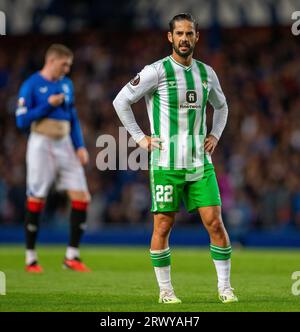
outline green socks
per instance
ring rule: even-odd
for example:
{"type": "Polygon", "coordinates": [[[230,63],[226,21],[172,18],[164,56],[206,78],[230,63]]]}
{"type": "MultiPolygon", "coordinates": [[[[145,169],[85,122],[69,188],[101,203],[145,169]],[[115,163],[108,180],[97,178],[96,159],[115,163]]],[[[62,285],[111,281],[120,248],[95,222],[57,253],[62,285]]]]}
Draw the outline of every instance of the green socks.
{"type": "Polygon", "coordinates": [[[171,253],[170,248],[165,248],[167,249],[159,250],[150,250],[150,255],[153,267],[162,267],[171,265],[171,253]]]}
{"type": "Polygon", "coordinates": [[[221,247],[210,244],[210,249],[211,255],[214,261],[215,260],[226,260],[230,259],[232,251],[232,249],[230,245],[227,247],[221,247]]]}

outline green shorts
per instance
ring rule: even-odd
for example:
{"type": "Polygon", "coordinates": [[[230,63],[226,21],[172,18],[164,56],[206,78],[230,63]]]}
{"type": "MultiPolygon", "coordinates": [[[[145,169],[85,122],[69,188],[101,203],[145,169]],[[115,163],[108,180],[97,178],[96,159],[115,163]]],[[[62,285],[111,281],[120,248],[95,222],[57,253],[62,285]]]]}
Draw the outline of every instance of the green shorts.
{"type": "Polygon", "coordinates": [[[221,206],[221,198],[213,164],[206,164],[205,167],[196,168],[188,170],[186,169],[165,169],[161,167],[150,168],[150,183],[152,202],[151,212],[175,212],[179,211],[180,205],[182,198],[186,208],[190,213],[200,207],[211,206],[221,206]]]}

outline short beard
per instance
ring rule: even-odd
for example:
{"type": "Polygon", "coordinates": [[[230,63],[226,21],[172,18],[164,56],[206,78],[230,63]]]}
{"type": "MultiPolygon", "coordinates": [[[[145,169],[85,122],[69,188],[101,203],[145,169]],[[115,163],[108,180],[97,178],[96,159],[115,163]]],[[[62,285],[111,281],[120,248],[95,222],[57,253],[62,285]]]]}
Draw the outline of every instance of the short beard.
{"type": "Polygon", "coordinates": [[[194,49],[193,45],[192,47],[191,45],[188,51],[184,53],[180,52],[179,48],[176,47],[174,43],[172,43],[172,46],[177,55],[181,56],[179,57],[187,58],[193,53],[194,49]]]}

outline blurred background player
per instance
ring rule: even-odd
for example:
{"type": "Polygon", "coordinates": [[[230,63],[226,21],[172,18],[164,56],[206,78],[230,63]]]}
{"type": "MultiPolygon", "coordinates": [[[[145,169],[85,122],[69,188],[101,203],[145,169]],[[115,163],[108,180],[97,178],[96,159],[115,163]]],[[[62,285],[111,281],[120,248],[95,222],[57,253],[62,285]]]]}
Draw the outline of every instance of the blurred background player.
{"type": "Polygon", "coordinates": [[[87,209],[90,199],[83,167],[88,163],[89,157],[85,147],[79,122],[74,103],[74,94],[72,81],[64,75],[69,73],[73,58],[72,50],[61,44],[53,44],[48,49],[45,56],[45,63],[42,69],[31,76],[22,84],[19,94],[18,105],[16,112],[16,118],[17,126],[22,129],[30,129],[31,133],[28,140],[26,160],[27,166],[27,210],[25,220],[26,250],[26,271],[38,273],[44,271],[38,263],[38,258],[35,250],[40,216],[44,206],[47,195],[51,186],[55,182],[56,188],[60,190],[66,190],[71,201],[70,232],[70,240],[67,248],[63,267],[82,272],[91,271],[80,261],[79,247],[81,236],[85,227],[87,209]]]}
{"type": "Polygon", "coordinates": [[[238,300],[234,294],[230,284],[231,248],[230,242],[221,217],[221,202],[219,190],[211,157],[226,124],[228,111],[226,100],[215,72],[211,67],[192,58],[194,49],[199,37],[199,33],[194,18],[189,14],[178,14],[169,23],[168,41],[173,45],[172,55],[147,66],[132,80],[122,89],[115,99],[113,104],[122,122],[133,138],[140,146],[152,152],[150,170],[150,181],[152,201],[152,211],[154,215],[154,227],[152,236],[150,254],[160,289],[159,302],[167,304],[182,303],[175,295],[171,282],[171,256],[168,239],[175,219],[175,213],[179,211],[180,201],[184,200],[185,205],[189,212],[198,210],[204,225],[210,235],[210,251],[217,271],[219,299],[224,303],[234,302],[238,300]],[[148,114],[151,126],[152,137],[146,136],[136,122],[130,105],[145,96],[148,114]],[[206,104],[208,100],[214,109],[212,131],[206,136],[206,104]]]}

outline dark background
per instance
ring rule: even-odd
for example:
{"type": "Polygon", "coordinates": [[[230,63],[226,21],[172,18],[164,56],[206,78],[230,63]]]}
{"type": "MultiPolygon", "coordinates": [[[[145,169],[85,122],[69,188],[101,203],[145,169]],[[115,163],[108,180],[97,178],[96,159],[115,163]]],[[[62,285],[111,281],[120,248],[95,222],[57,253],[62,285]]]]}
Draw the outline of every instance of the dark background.
{"type": "MultiPolygon", "coordinates": [[[[19,87],[23,80],[42,67],[45,49],[53,42],[64,43],[74,51],[75,55],[71,76],[75,86],[77,108],[91,160],[86,172],[93,199],[89,209],[87,241],[97,243],[145,243],[152,226],[148,177],[148,171],[99,171],[96,166],[96,158],[101,149],[95,146],[99,135],[110,134],[118,139],[120,123],[112,106],[112,101],[120,89],[145,66],[169,54],[171,49],[166,37],[168,20],[179,12],[191,12],[200,24],[200,39],[194,57],[212,66],[217,73],[229,105],[229,119],[223,135],[213,157],[223,202],[223,217],[232,239],[244,245],[300,245],[300,37],[292,34],[292,12],[300,9],[300,1],[184,1],[91,1],[44,1],[37,4],[33,1],[25,4],[20,1],[0,1],[0,8],[6,15],[6,35],[0,37],[0,242],[22,241],[25,200],[25,156],[27,136],[16,129],[14,115],[19,87]]],[[[53,191],[49,195],[43,221],[42,242],[64,242],[68,227],[68,203],[64,194],[53,191]]],[[[184,231],[174,235],[174,241],[183,244],[197,244],[205,241],[205,232],[196,214],[187,214],[183,208],[176,218],[176,228],[184,231]]],[[[137,121],[148,134],[149,127],[145,104],[141,100],[134,108],[137,121]]],[[[208,108],[208,128],[211,122],[212,109],[208,108]]]]}

